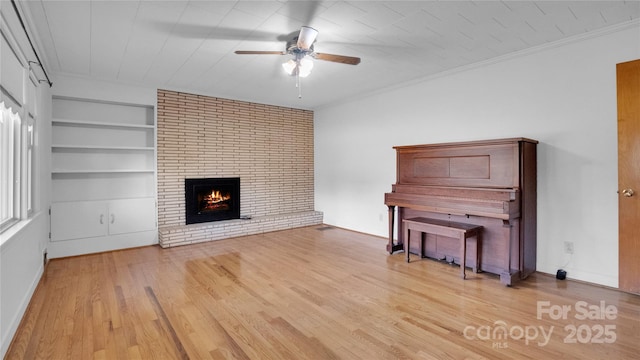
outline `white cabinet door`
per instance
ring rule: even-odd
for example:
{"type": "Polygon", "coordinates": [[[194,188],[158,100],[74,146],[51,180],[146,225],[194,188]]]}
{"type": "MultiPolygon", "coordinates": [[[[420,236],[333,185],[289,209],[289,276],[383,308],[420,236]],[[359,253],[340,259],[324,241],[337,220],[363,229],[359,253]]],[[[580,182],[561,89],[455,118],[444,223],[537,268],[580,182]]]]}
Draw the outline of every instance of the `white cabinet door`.
{"type": "Polygon", "coordinates": [[[107,202],[103,201],[81,201],[79,202],[66,202],[52,203],[51,210],[51,240],[55,241],[75,239],[102,236],[106,236],[108,229],[108,219],[107,202]]]}
{"type": "Polygon", "coordinates": [[[133,199],[113,200],[109,201],[109,233],[110,235],[143,231],[154,230],[156,227],[155,198],[141,198],[139,199],[133,199]]]}

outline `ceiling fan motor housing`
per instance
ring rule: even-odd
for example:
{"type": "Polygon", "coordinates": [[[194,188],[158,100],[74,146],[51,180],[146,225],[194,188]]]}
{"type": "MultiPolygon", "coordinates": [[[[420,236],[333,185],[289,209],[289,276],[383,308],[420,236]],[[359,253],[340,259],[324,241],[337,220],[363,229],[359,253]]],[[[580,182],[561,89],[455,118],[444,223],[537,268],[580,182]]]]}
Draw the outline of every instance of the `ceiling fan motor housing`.
{"type": "Polygon", "coordinates": [[[286,52],[289,54],[296,55],[298,54],[309,55],[313,54],[314,50],[314,46],[312,45],[307,49],[303,49],[299,48],[297,44],[298,40],[298,37],[296,37],[286,43],[286,52]]]}

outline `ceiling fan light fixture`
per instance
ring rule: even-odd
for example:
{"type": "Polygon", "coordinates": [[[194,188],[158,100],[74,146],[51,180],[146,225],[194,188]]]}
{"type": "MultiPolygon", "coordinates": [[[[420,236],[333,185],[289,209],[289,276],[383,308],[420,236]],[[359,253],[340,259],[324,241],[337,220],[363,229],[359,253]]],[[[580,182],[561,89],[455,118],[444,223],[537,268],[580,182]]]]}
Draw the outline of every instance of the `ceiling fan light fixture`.
{"type": "Polygon", "coordinates": [[[291,59],[286,62],[282,64],[282,66],[285,71],[288,75],[294,75],[297,65],[295,61],[291,59]]]}
{"type": "Polygon", "coordinates": [[[308,76],[313,68],[314,64],[312,59],[308,56],[305,56],[298,60],[291,59],[281,65],[288,75],[297,75],[300,77],[304,78],[308,76]]]}
{"type": "Polygon", "coordinates": [[[313,68],[314,64],[313,60],[311,60],[309,56],[306,56],[300,60],[298,65],[298,69],[300,77],[307,77],[311,72],[313,68]]]}

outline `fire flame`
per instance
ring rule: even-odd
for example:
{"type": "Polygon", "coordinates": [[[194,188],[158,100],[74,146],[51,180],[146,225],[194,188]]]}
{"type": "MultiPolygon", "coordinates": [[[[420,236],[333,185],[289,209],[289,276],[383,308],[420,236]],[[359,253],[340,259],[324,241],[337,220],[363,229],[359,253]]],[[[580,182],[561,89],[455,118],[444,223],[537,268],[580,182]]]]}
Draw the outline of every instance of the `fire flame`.
{"type": "Polygon", "coordinates": [[[211,194],[207,195],[204,200],[211,204],[213,204],[225,201],[230,199],[230,195],[228,194],[223,195],[219,190],[212,190],[211,194]]]}

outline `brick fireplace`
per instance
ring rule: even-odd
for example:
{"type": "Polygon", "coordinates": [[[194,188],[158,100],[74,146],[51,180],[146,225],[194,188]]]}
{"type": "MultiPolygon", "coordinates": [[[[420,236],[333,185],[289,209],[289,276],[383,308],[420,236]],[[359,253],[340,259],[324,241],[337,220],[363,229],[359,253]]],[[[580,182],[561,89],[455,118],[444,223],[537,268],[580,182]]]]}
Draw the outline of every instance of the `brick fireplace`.
{"type": "Polygon", "coordinates": [[[318,224],[322,223],[322,213],[314,211],[313,150],[313,112],[309,111],[163,90],[157,90],[158,147],[158,210],[159,242],[162,247],[167,247],[318,224]],[[239,178],[242,185],[240,192],[240,219],[227,219],[220,221],[186,224],[185,179],[239,178]]]}

